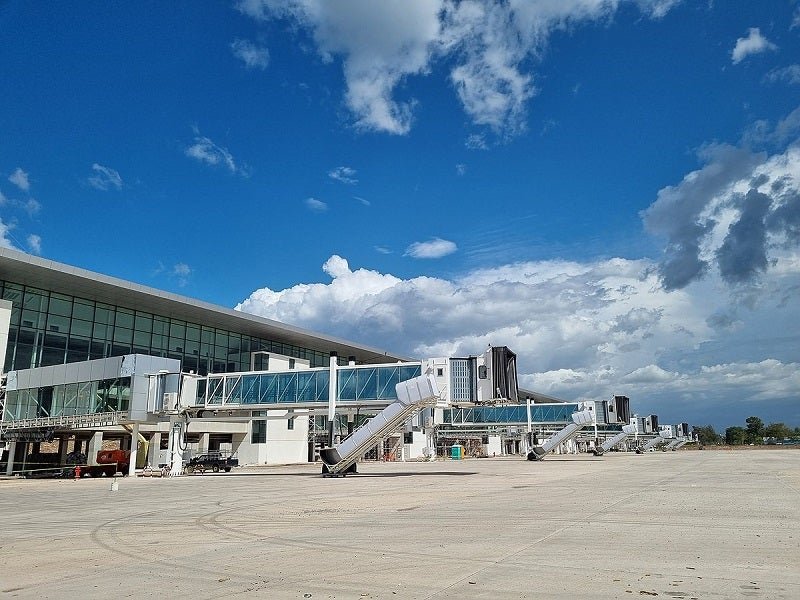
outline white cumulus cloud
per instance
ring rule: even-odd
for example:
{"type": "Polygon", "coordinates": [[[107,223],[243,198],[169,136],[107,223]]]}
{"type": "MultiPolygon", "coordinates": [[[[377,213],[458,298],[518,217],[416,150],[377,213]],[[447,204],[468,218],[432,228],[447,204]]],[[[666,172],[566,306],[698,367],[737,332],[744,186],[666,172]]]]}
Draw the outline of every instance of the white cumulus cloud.
{"type": "Polygon", "coordinates": [[[750,28],[746,37],[738,38],[734,47],[731,53],[731,57],[733,64],[738,64],[748,56],[765,52],[771,50],[777,50],[777,46],[769,41],[761,33],[759,27],[750,28]]]}
{"type": "Polygon", "coordinates": [[[527,104],[536,91],[533,67],[541,60],[552,32],[567,29],[585,22],[608,20],[622,3],[635,5],[648,17],[656,19],[665,15],[679,0],[571,0],[539,2],[512,0],[497,2],[490,0],[355,0],[333,3],[322,0],[238,0],[237,9],[257,20],[284,19],[310,32],[322,61],[340,60],[346,85],[345,100],[358,129],[403,135],[411,129],[416,102],[413,97],[398,99],[398,91],[409,78],[430,75],[438,61],[447,64],[450,81],[464,109],[474,124],[488,128],[502,138],[525,130],[527,104]]]}
{"type": "Polygon", "coordinates": [[[23,169],[18,167],[8,178],[9,181],[18,187],[22,191],[28,192],[30,188],[29,175],[23,169]]]}
{"type": "Polygon", "coordinates": [[[17,249],[10,238],[10,233],[11,227],[7,224],[0,218],[0,247],[12,249],[17,249]]]}
{"type": "Polygon", "coordinates": [[[119,173],[114,169],[95,163],[91,166],[94,174],[89,177],[87,181],[94,188],[102,191],[106,191],[110,189],[121,189],[123,185],[123,181],[119,173]]]}
{"type": "Polygon", "coordinates": [[[269,63],[269,52],[267,48],[259,46],[248,40],[241,39],[237,39],[232,42],[230,46],[234,56],[241,60],[248,69],[258,69],[265,70],[269,63]]]}
{"type": "Polygon", "coordinates": [[[246,170],[238,166],[233,156],[228,149],[215,144],[210,138],[203,136],[196,136],[191,145],[185,149],[185,155],[200,162],[213,166],[222,165],[232,173],[236,174],[247,175],[246,170]]]}
{"type": "Polygon", "coordinates": [[[435,238],[430,240],[422,242],[413,242],[406,250],[405,255],[415,258],[422,259],[432,259],[444,257],[457,251],[457,245],[453,242],[439,238],[435,238]]]}
{"type": "Polygon", "coordinates": [[[328,206],[325,202],[315,198],[309,197],[304,201],[306,206],[311,210],[315,212],[324,212],[328,210],[328,206]]]}
{"type": "Polygon", "coordinates": [[[339,166],[329,171],[328,176],[332,179],[347,184],[353,185],[358,183],[358,179],[356,177],[357,172],[354,168],[347,166],[339,166]]]}
{"type": "Polygon", "coordinates": [[[791,85],[796,85],[800,84],[800,64],[793,64],[785,67],[773,69],[765,75],[765,81],[772,83],[777,83],[779,82],[791,85]]]}
{"type": "Polygon", "coordinates": [[[408,356],[424,357],[481,353],[487,344],[507,345],[517,353],[522,386],[565,399],[601,399],[620,392],[632,398],[638,411],[683,417],[726,406],[747,411],[751,401],[778,401],[796,396],[798,375],[796,349],[800,344],[800,301],[795,291],[800,285],[800,255],[794,253],[764,279],[759,294],[744,307],[736,295],[726,293],[719,276],[670,293],[661,287],[652,261],[620,259],[584,262],[556,260],[507,264],[469,272],[455,278],[413,277],[406,279],[368,269],[351,267],[343,257],[333,255],[322,268],[331,279],[328,283],[299,284],[283,290],[256,289],[236,309],[361,342],[408,356]],[[736,328],[709,326],[711,315],[738,310],[736,328]]]}
{"type": "Polygon", "coordinates": [[[30,234],[27,238],[27,243],[29,248],[32,253],[37,255],[41,254],[42,249],[41,244],[41,236],[34,234],[30,234]]]}

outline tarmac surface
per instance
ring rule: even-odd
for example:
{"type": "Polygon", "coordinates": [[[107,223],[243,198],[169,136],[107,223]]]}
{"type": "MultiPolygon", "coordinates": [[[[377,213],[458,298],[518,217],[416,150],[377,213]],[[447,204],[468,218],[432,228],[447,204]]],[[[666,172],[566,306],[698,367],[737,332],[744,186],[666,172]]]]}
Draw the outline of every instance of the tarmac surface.
{"type": "Polygon", "coordinates": [[[300,599],[627,598],[800,598],[800,450],[692,451],[550,457],[534,464],[520,457],[425,463],[363,463],[359,475],[335,479],[321,479],[315,465],[237,469],[230,474],[194,475],[171,479],[118,479],[119,491],[111,491],[111,480],[0,480],[0,598],[296,598],[300,599]]]}

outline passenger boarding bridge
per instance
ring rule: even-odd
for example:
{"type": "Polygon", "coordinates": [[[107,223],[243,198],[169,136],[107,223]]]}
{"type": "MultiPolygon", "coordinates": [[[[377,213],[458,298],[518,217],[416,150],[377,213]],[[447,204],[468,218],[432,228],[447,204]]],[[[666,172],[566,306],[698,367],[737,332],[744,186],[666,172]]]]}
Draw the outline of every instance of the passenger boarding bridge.
{"type": "MultiPolygon", "coordinates": [[[[307,432],[293,438],[292,443],[307,444],[311,439],[331,448],[360,429],[368,418],[392,408],[380,430],[360,446],[403,430],[409,434],[418,451],[456,444],[461,440],[487,438],[511,440],[511,447],[494,446],[499,454],[528,452],[539,437],[551,439],[582,410],[592,411],[590,425],[580,435],[597,444],[599,427],[607,440],[630,421],[629,398],[620,395],[609,401],[573,403],[523,404],[517,381],[516,356],[507,347],[491,347],[478,356],[434,358],[422,361],[372,365],[340,364],[340,358],[331,355],[329,367],[310,368],[308,361],[273,354],[268,357],[269,370],[205,375],[182,373],[179,361],[144,355],[132,355],[9,372],[0,431],[6,440],[28,442],[62,436],[79,429],[122,428],[131,434],[132,443],[141,438],[139,426],[159,437],[168,427],[170,453],[181,453],[189,423],[251,421],[255,418],[291,419],[298,415],[309,418],[307,432]],[[429,390],[402,409],[398,412],[400,389],[429,390]]],[[[94,435],[87,454],[103,439],[94,435]]],[[[658,427],[656,416],[649,416],[647,425],[658,427]]]]}

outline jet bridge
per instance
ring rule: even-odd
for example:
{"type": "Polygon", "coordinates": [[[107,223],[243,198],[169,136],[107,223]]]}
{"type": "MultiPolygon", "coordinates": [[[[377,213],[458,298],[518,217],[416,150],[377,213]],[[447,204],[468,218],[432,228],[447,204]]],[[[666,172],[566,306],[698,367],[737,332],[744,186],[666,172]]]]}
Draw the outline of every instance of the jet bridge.
{"type": "Polygon", "coordinates": [[[645,444],[641,449],[637,450],[637,453],[643,453],[655,448],[657,446],[664,443],[668,440],[666,432],[662,431],[658,435],[645,444]]]}
{"type": "Polygon", "coordinates": [[[572,422],[554,435],[546,442],[542,445],[534,446],[527,455],[527,459],[531,461],[539,461],[544,459],[546,455],[555,449],[561,444],[570,440],[577,436],[581,429],[593,423],[593,411],[586,409],[572,414],[572,422]]]}
{"type": "Polygon", "coordinates": [[[320,449],[320,457],[324,464],[322,470],[323,476],[338,476],[356,472],[356,461],[383,438],[395,431],[418,410],[436,403],[441,397],[435,378],[431,375],[422,375],[396,384],[397,400],[389,405],[375,416],[365,423],[350,436],[336,446],[320,449]]]}
{"type": "Polygon", "coordinates": [[[636,433],[638,427],[634,424],[623,425],[621,432],[606,441],[600,446],[595,448],[593,452],[595,456],[601,456],[619,443],[623,441],[628,437],[636,433]]]}

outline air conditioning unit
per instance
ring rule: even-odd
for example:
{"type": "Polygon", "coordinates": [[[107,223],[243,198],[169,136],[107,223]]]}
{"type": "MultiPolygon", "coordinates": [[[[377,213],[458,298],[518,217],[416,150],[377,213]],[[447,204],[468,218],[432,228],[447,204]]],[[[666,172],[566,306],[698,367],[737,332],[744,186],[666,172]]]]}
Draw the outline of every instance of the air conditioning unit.
{"type": "Polygon", "coordinates": [[[177,410],[178,398],[178,392],[168,392],[163,394],[163,400],[162,404],[163,410],[172,411],[177,410]]]}

